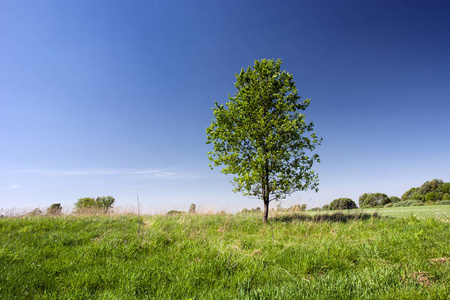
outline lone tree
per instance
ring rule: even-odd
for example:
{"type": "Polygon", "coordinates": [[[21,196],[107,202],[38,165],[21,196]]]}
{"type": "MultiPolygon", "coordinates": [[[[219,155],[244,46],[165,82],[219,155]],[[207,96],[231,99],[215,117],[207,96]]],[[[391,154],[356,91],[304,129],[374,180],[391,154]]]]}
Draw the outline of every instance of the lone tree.
{"type": "Polygon", "coordinates": [[[320,162],[318,155],[311,152],[322,142],[313,131],[313,123],[306,123],[305,116],[302,112],[310,105],[310,99],[301,101],[291,74],[280,71],[281,60],[263,59],[255,62],[254,68],[249,67],[237,74],[235,86],[237,90],[234,97],[230,96],[225,106],[216,102],[213,110],[214,118],[211,125],[207,129],[207,144],[213,144],[213,150],[207,153],[211,162],[210,167],[224,165],[221,172],[225,174],[235,174],[233,180],[234,192],[241,192],[245,195],[253,196],[263,200],[264,206],[263,221],[268,222],[269,202],[281,199],[294,192],[309,189],[318,191],[318,176],[311,169],[314,162],[320,162]]]}

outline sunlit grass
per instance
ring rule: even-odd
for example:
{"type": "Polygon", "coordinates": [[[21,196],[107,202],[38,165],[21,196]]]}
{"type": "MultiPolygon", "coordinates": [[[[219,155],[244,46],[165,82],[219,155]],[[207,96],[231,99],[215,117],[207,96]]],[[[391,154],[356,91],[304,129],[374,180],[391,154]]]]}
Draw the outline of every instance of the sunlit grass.
{"type": "Polygon", "coordinates": [[[450,262],[450,224],[439,219],[409,215],[397,218],[375,217],[352,212],[353,218],[340,214],[315,219],[309,214],[273,215],[270,224],[261,223],[261,214],[149,216],[139,217],[127,215],[6,218],[0,219],[0,299],[200,299],[359,299],[363,298],[378,299],[445,299],[449,298],[450,262]]]}

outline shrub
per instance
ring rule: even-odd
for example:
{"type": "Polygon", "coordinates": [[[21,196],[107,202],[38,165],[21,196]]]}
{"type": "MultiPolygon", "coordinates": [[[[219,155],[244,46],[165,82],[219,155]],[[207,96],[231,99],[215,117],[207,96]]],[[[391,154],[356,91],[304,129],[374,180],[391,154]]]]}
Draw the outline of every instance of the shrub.
{"type": "Polygon", "coordinates": [[[181,211],[173,210],[171,210],[167,212],[167,215],[171,216],[176,215],[180,215],[184,213],[181,211]]]}
{"type": "Polygon", "coordinates": [[[290,207],[288,209],[289,212],[297,212],[306,211],[307,209],[306,204],[296,204],[298,205],[293,205],[290,207]]]}
{"type": "Polygon", "coordinates": [[[414,203],[410,206],[424,206],[424,203],[422,202],[418,202],[420,203],[414,203]]]}
{"type": "Polygon", "coordinates": [[[47,209],[46,214],[49,215],[60,215],[62,211],[62,207],[60,203],[54,203],[48,208],[47,209]]]}
{"type": "Polygon", "coordinates": [[[389,203],[384,206],[385,208],[392,207],[393,207],[393,203],[389,203]]]}
{"type": "Polygon", "coordinates": [[[322,209],[319,207],[316,207],[309,209],[309,211],[319,211],[322,209]]]}
{"type": "Polygon", "coordinates": [[[450,193],[447,193],[443,195],[442,200],[450,200],[450,193]]]}
{"type": "Polygon", "coordinates": [[[249,210],[250,209],[245,208],[239,213],[256,213],[261,212],[261,208],[259,207],[255,208],[253,208],[249,210]]]}
{"type": "Polygon", "coordinates": [[[396,203],[401,201],[401,199],[399,197],[395,196],[391,196],[390,198],[389,196],[390,202],[391,203],[396,203]]]}
{"type": "Polygon", "coordinates": [[[196,213],[195,208],[196,210],[196,206],[193,202],[190,206],[189,211],[190,214],[195,214],[196,213]]]}
{"type": "Polygon", "coordinates": [[[327,204],[323,206],[322,209],[323,210],[329,210],[330,209],[328,204],[327,204]]]}
{"type": "Polygon", "coordinates": [[[393,204],[394,207],[402,207],[413,206],[411,205],[418,203],[422,203],[423,205],[423,202],[419,200],[406,200],[408,201],[403,201],[396,203],[393,204]]]}
{"type": "Polygon", "coordinates": [[[28,213],[27,216],[38,216],[42,215],[43,212],[38,208],[35,208],[35,209],[28,213]]]}
{"type": "Polygon", "coordinates": [[[439,200],[441,201],[436,201],[435,204],[438,205],[450,205],[450,200],[439,200]]]}
{"type": "Polygon", "coordinates": [[[77,214],[78,213],[106,213],[110,210],[111,210],[115,200],[112,196],[106,196],[102,197],[97,197],[96,199],[87,197],[85,198],[80,198],[75,204],[77,214]]]}
{"type": "Polygon", "coordinates": [[[355,203],[352,199],[348,198],[339,198],[334,200],[330,203],[329,208],[331,210],[337,210],[352,209],[356,209],[357,207],[355,203]]]}
{"type": "Polygon", "coordinates": [[[426,194],[425,197],[425,201],[430,202],[428,201],[433,201],[437,200],[436,197],[436,193],[434,192],[430,192],[426,194]]]}

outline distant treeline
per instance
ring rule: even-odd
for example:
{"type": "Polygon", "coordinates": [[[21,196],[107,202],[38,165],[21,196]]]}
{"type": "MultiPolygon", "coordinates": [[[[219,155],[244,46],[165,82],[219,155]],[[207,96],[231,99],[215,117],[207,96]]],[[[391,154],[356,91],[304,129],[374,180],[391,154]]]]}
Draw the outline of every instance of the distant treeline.
{"type": "MultiPolygon", "coordinates": [[[[434,204],[441,205],[450,205],[450,182],[445,182],[439,179],[432,179],[434,180],[424,182],[420,187],[414,187],[405,192],[400,198],[396,196],[389,196],[383,193],[378,192],[376,193],[364,193],[359,198],[359,207],[362,208],[409,206],[434,205],[434,204]]],[[[329,204],[324,205],[322,208],[318,207],[311,209],[312,211],[319,210],[335,210],[352,209],[357,208],[356,202],[349,198],[339,198],[334,200],[329,204]]]]}

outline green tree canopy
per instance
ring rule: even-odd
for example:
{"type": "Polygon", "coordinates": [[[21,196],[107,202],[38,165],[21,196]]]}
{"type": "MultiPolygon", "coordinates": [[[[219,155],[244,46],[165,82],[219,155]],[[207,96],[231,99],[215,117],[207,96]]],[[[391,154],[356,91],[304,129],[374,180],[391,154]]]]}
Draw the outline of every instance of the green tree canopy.
{"type": "Polygon", "coordinates": [[[263,59],[255,62],[254,68],[249,67],[237,74],[235,86],[237,90],[234,97],[230,96],[225,106],[216,102],[213,110],[214,118],[211,125],[207,129],[207,144],[213,144],[213,150],[208,153],[211,167],[224,165],[221,172],[225,174],[234,174],[234,191],[262,199],[264,203],[264,215],[263,220],[267,221],[268,215],[269,201],[281,199],[291,193],[308,189],[318,190],[318,176],[312,169],[314,162],[319,162],[319,155],[312,153],[321,142],[313,130],[313,123],[307,123],[303,111],[310,105],[310,99],[301,101],[291,74],[280,70],[281,60],[273,60],[263,59]]]}
{"type": "Polygon", "coordinates": [[[383,193],[365,193],[359,197],[359,206],[361,207],[365,206],[376,207],[381,207],[391,202],[390,198],[387,195],[383,193]]]}
{"type": "Polygon", "coordinates": [[[356,203],[351,199],[349,198],[339,198],[334,200],[330,203],[329,208],[331,210],[337,210],[352,209],[356,209],[357,207],[356,203]]]}
{"type": "Polygon", "coordinates": [[[76,211],[79,213],[94,212],[108,212],[108,210],[111,210],[115,200],[112,196],[104,196],[102,197],[97,197],[96,199],[88,197],[84,198],[80,198],[75,204],[76,211]]]}
{"type": "Polygon", "coordinates": [[[390,202],[391,203],[397,203],[401,201],[401,199],[399,197],[395,196],[391,196],[390,198],[389,196],[390,202]]]}
{"type": "Polygon", "coordinates": [[[427,201],[428,202],[434,202],[443,199],[445,194],[450,192],[450,182],[445,182],[440,179],[432,179],[434,180],[424,182],[420,187],[415,187],[411,188],[407,191],[401,197],[402,201],[415,200],[419,200],[423,202],[427,201]]]}
{"type": "Polygon", "coordinates": [[[62,212],[62,207],[60,203],[54,203],[48,208],[47,209],[47,214],[50,215],[60,215],[62,212]]]}

